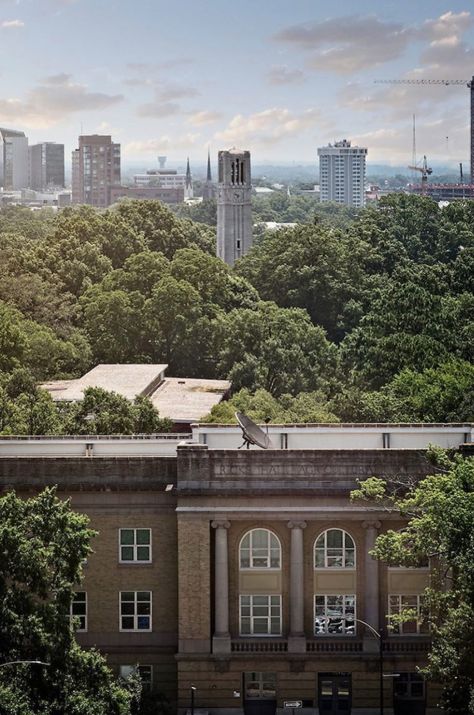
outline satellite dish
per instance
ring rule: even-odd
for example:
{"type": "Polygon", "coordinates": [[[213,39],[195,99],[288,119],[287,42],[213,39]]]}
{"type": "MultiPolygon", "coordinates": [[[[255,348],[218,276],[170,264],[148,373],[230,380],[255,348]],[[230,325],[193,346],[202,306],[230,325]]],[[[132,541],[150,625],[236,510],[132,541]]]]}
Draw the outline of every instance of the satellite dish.
{"type": "Polygon", "coordinates": [[[268,435],[256,424],[248,417],[239,411],[235,412],[235,416],[242,430],[243,439],[243,443],[239,448],[239,449],[245,445],[248,450],[251,444],[261,447],[263,449],[268,449],[273,447],[272,443],[268,435]]]}

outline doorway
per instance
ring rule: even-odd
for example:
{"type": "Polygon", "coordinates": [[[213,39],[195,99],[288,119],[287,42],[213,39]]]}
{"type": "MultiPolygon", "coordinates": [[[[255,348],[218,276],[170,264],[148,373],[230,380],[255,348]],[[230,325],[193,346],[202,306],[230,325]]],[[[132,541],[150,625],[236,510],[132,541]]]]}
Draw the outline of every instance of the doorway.
{"type": "Polygon", "coordinates": [[[275,715],[277,705],[276,686],[276,674],[267,672],[249,672],[244,674],[244,711],[245,715],[275,715]]]}
{"type": "Polygon", "coordinates": [[[351,674],[347,673],[320,673],[318,677],[318,702],[320,715],[349,715],[351,711],[351,697],[352,693],[351,680],[351,674]]]}
{"type": "Polygon", "coordinates": [[[426,707],[426,688],[424,678],[418,673],[400,673],[394,680],[393,684],[394,694],[394,715],[425,715],[426,707]]]}

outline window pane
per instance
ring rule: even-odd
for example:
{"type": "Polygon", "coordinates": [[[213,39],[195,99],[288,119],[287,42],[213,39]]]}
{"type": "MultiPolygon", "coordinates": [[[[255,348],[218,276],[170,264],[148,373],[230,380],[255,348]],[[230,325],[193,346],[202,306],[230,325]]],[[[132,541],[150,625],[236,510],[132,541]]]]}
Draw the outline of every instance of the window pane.
{"type": "Polygon", "coordinates": [[[150,620],[149,616],[139,616],[137,619],[137,625],[138,629],[142,629],[145,630],[149,629],[150,621],[150,620]]]}
{"type": "Polygon", "coordinates": [[[138,546],[137,549],[137,560],[142,561],[148,561],[150,558],[149,546],[138,546]]]}
{"type": "Polygon", "coordinates": [[[146,601],[150,602],[150,592],[138,592],[137,595],[137,600],[140,601],[146,601]]]}
{"type": "Polygon", "coordinates": [[[342,548],[343,544],[343,531],[339,530],[332,529],[327,532],[327,548],[332,548],[337,547],[342,548]]]}
{"type": "Polygon", "coordinates": [[[133,561],[134,555],[134,553],[133,546],[122,546],[121,549],[121,557],[122,561],[133,561]]]}
{"type": "Polygon", "coordinates": [[[123,545],[133,545],[134,541],[134,530],[132,529],[121,529],[120,532],[120,543],[123,545]]]}
{"type": "Polygon", "coordinates": [[[135,611],[135,608],[134,603],[127,602],[123,602],[121,606],[121,613],[124,615],[133,615],[135,611]]]}
{"type": "Polygon", "coordinates": [[[134,620],[133,616],[125,616],[123,617],[122,618],[122,628],[125,629],[134,629],[134,620]]]}
{"type": "Polygon", "coordinates": [[[137,532],[137,538],[136,540],[137,544],[142,545],[146,545],[150,544],[150,530],[148,529],[138,529],[137,532]]]}
{"type": "Polygon", "coordinates": [[[253,547],[263,547],[268,548],[268,532],[258,529],[252,532],[252,539],[253,547]]]}
{"type": "Polygon", "coordinates": [[[134,602],[135,598],[135,596],[134,592],[122,592],[121,595],[121,600],[122,602],[126,601],[130,601],[134,602]]]}

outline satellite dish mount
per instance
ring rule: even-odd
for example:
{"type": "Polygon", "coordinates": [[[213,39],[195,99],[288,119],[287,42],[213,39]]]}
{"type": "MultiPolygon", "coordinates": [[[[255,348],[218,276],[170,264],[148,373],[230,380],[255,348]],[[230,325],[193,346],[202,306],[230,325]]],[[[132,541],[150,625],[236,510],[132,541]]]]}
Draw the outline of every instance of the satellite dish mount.
{"type": "Polygon", "coordinates": [[[264,449],[268,449],[273,446],[269,436],[256,424],[248,417],[242,413],[237,411],[235,414],[237,421],[242,430],[243,442],[238,449],[240,449],[245,446],[248,450],[252,444],[264,449]]]}

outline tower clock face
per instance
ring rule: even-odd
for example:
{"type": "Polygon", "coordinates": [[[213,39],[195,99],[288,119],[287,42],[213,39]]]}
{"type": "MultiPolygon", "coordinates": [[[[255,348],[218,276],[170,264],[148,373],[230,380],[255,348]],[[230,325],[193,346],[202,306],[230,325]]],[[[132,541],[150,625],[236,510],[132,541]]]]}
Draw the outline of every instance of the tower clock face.
{"type": "Polygon", "coordinates": [[[241,192],[237,191],[236,190],[233,194],[234,201],[235,200],[241,200],[242,197],[241,192]]]}

